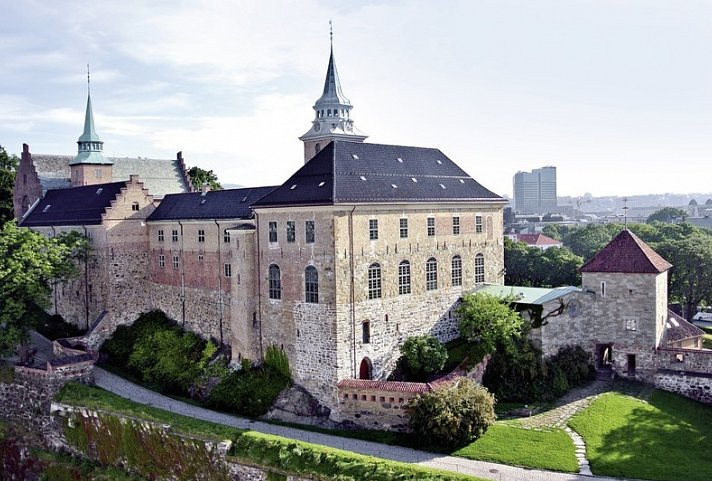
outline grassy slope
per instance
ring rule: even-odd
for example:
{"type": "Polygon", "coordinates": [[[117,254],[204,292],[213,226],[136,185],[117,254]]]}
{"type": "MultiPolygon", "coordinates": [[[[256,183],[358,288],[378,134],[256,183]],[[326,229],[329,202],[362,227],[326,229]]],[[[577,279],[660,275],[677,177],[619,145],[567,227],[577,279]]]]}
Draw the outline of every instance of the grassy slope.
{"type": "Polygon", "coordinates": [[[569,436],[562,430],[539,431],[513,427],[501,424],[497,424],[490,427],[484,436],[473,443],[453,453],[452,455],[473,459],[541,469],[569,472],[578,472],[578,466],[575,456],[575,448],[569,436]]]}
{"type": "Polygon", "coordinates": [[[594,473],[599,475],[620,476],[654,480],[709,481],[712,477],[712,455],[710,450],[712,418],[712,408],[664,391],[655,391],[649,403],[617,393],[609,393],[601,396],[586,410],[573,417],[569,425],[583,437],[587,445],[587,455],[594,473]]]}

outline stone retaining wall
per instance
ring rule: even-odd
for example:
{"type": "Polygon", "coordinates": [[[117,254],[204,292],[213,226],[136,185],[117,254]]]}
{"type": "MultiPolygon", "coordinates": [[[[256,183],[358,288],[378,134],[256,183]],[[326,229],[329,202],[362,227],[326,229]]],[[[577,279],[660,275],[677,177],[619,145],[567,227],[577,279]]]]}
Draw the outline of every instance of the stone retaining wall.
{"type": "Polygon", "coordinates": [[[663,348],[656,351],[657,370],[651,382],[658,388],[673,392],[707,404],[712,404],[712,350],[700,350],[673,348],[663,348]]]}

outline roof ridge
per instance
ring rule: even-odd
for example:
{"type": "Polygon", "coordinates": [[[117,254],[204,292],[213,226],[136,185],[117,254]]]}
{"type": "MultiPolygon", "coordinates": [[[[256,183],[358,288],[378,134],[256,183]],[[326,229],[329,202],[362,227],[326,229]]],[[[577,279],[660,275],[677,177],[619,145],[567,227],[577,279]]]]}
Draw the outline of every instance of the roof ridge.
{"type": "Polygon", "coordinates": [[[605,246],[590,259],[583,264],[579,270],[581,272],[638,273],[661,273],[670,269],[672,265],[632,232],[625,228],[620,232],[605,246]]]}

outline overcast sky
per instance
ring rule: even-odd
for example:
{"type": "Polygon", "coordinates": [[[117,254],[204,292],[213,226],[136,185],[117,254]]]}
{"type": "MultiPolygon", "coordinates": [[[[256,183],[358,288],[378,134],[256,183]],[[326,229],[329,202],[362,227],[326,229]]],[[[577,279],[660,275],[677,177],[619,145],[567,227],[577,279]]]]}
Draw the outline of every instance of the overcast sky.
{"type": "Polygon", "coordinates": [[[74,154],[81,130],[86,99],[86,63],[91,63],[93,112],[106,155],[171,158],[181,149],[188,164],[214,170],[222,182],[250,186],[281,183],[303,164],[302,144],[297,138],[310,128],[315,100],[320,96],[329,54],[329,19],[333,20],[335,56],[344,92],[354,106],[352,117],[371,142],[437,147],[484,185],[500,194],[511,195],[513,173],[549,165],[558,167],[558,195],[625,195],[672,192],[712,192],[712,1],[537,0],[393,1],[218,1],[0,0],[0,59],[0,144],[17,154],[25,141],[34,153],[74,154]]]}

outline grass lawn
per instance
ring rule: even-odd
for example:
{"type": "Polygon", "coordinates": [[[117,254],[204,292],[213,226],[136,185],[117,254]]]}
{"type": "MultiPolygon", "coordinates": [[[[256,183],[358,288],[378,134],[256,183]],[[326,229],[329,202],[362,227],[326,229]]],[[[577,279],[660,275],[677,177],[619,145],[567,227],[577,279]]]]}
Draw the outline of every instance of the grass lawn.
{"type": "Polygon", "coordinates": [[[712,479],[712,456],[711,446],[712,408],[671,393],[655,390],[649,403],[617,393],[605,393],[595,400],[589,408],[572,418],[568,424],[583,437],[587,446],[587,455],[594,473],[598,475],[618,476],[653,480],[688,481],[708,481],[712,479]]]}
{"type": "Polygon", "coordinates": [[[703,347],[708,349],[712,349],[712,334],[710,330],[706,330],[706,334],[704,334],[703,339],[703,347]]]}
{"type": "Polygon", "coordinates": [[[495,424],[489,428],[484,436],[471,444],[452,453],[455,456],[478,460],[495,462],[533,468],[569,472],[578,472],[578,464],[575,457],[575,450],[572,440],[563,430],[538,431],[499,424],[495,424]]]}

